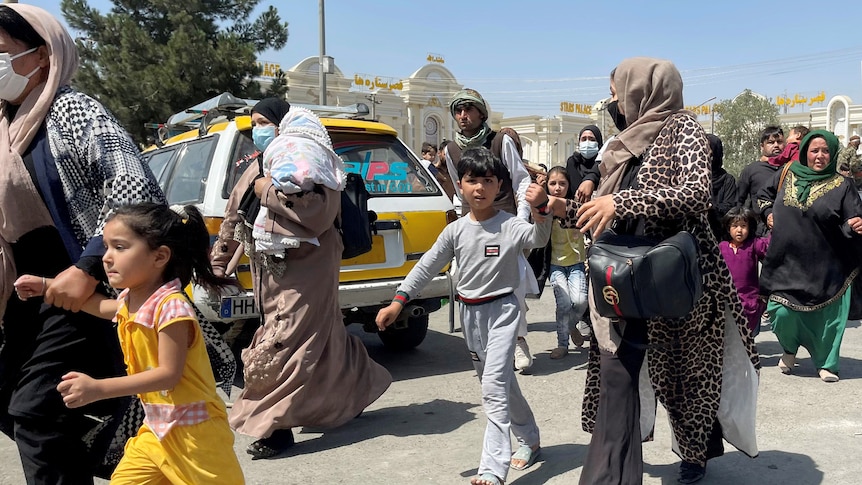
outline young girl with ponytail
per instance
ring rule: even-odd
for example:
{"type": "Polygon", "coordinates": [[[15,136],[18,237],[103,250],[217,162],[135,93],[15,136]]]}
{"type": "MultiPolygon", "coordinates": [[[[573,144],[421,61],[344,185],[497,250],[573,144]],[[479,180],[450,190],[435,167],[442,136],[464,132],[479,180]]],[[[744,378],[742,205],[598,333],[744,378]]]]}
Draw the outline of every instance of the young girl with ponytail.
{"type": "MultiPolygon", "coordinates": [[[[146,415],[138,434],[127,442],[124,455],[111,478],[111,484],[149,483],[163,478],[173,483],[239,484],[245,482],[233,448],[234,436],[228,425],[225,405],[216,392],[216,384],[194,310],[182,290],[192,280],[209,289],[231,284],[232,280],[214,275],[208,259],[209,236],[201,214],[194,206],[168,206],[154,202],[119,207],[108,220],[104,228],[105,253],[102,260],[109,284],[122,291],[116,300],[95,293],[84,305],[84,312],[115,321],[129,375],[98,380],[76,371],[66,373],[56,388],[68,408],[77,408],[99,400],[123,396],[138,395],[146,415]]],[[[14,283],[20,299],[39,296],[51,285],[52,279],[25,274],[14,283]]]]}

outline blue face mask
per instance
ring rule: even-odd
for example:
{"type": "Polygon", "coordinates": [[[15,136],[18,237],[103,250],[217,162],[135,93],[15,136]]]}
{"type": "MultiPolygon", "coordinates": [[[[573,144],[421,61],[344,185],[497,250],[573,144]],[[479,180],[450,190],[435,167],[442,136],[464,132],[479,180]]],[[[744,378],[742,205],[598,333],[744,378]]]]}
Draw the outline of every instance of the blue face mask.
{"type": "Polygon", "coordinates": [[[597,154],[599,149],[597,141],[583,141],[579,143],[579,151],[582,156],[587,159],[594,158],[597,154]]]}
{"type": "Polygon", "coordinates": [[[254,127],[252,130],[252,138],[255,145],[263,152],[266,148],[272,142],[276,135],[275,134],[276,127],[273,125],[268,126],[254,127]]]}

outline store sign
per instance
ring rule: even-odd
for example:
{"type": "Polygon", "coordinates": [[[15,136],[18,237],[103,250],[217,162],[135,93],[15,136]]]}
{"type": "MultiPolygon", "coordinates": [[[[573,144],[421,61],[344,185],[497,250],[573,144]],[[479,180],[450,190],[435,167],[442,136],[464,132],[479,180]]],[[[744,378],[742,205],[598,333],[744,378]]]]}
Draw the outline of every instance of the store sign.
{"type": "Polygon", "coordinates": [[[437,63],[444,64],[445,62],[444,57],[441,55],[432,53],[428,53],[427,58],[426,56],[426,61],[430,63],[437,63]]]}
{"type": "Polygon", "coordinates": [[[354,86],[360,88],[371,90],[403,90],[403,82],[395,78],[375,76],[374,77],[364,74],[355,74],[354,79],[354,86]]]}
{"type": "Polygon", "coordinates": [[[261,70],[260,76],[263,77],[273,78],[276,77],[277,72],[281,70],[280,64],[266,61],[257,61],[256,64],[261,70]]]}
{"type": "Polygon", "coordinates": [[[779,106],[794,107],[798,105],[806,105],[810,106],[816,103],[822,103],[826,101],[825,91],[821,91],[819,95],[809,98],[804,97],[799,94],[795,94],[793,97],[785,96],[778,96],[775,103],[779,106]]]}
{"type": "Polygon", "coordinates": [[[712,105],[700,105],[698,106],[686,106],[685,109],[694,113],[699,116],[702,115],[710,115],[712,111],[712,105]]]}
{"type": "Polygon", "coordinates": [[[560,111],[564,113],[574,113],[588,115],[592,114],[593,106],[588,104],[584,104],[562,101],[560,104],[560,111]]]}

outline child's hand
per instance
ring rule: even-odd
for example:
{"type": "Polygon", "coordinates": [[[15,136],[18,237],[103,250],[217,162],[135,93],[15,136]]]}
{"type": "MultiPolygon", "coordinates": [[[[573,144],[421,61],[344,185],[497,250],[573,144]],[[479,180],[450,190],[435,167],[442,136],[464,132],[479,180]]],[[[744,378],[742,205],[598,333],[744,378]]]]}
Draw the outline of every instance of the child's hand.
{"type": "Polygon", "coordinates": [[[62,376],[62,381],[56,388],[63,398],[65,405],[69,408],[76,408],[81,407],[101,399],[101,393],[98,381],[85,374],[77,372],[70,372],[62,376]]]}
{"type": "Polygon", "coordinates": [[[542,186],[535,183],[531,183],[527,189],[525,194],[525,198],[529,204],[533,207],[540,205],[548,200],[548,196],[545,190],[542,186]]]}
{"type": "Polygon", "coordinates": [[[391,325],[395,321],[402,309],[402,305],[396,302],[392,302],[389,306],[382,308],[378,313],[375,322],[379,330],[381,331],[385,330],[387,326],[391,325]]]}
{"type": "Polygon", "coordinates": [[[16,280],[13,285],[19,299],[26,300],[31,297],[43,296],[53,279],[32,275],[23,275],[16,280]]]}

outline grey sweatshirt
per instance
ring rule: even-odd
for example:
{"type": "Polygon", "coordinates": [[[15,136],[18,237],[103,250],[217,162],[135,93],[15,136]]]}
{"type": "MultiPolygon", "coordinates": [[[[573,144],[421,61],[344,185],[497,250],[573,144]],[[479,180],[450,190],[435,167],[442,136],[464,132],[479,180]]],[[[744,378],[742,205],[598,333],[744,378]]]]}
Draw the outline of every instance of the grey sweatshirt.
{"type": "Polygon", "coordinates": [[[551,230],[552,217],[547,217],[545,222],[534,224],[500,210],[494,217],[484,221],[474,221],[468,214],[447,226],[429,251],[424,254],[399,287],[398,291],[404,292],[412,298],[455,257],[459,279],[456,289],[459,295],[471,299],[487,298],[512,292],[519,286],[521,278],[518,257],[525,249],[546,246],[551,230]]]}

